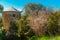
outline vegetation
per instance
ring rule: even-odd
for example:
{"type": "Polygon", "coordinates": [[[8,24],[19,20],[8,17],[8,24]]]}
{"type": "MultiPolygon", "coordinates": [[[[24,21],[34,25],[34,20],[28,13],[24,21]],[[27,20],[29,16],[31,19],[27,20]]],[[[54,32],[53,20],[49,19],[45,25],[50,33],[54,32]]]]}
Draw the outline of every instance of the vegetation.
{"type": "Polygon", "coordinates": [[[27,18],[28,14],[25,14],[25,15],[21,17],[21,19],[16,21],[16,23],[19,29],[18,32],[19,35],[18,36],[20,35],[21,40],[28,40],[28,38],[32,36],[33,35],[34,35],[32,31],[29,27],[28,23],[27,22],[27,18]]]}
{"type": "Polygon", "coordinates": [[[52,37],[47,36],[37,37],[38,36],[34,36],[29,39],[30,40],[60,40],[60,36],[50,36],[52,37]]]}
{"type": "MultiPolygon", "coordinates": [[[[2,21],[2,17],[0,15],[0,27],[2,27],[3,26],[2,21]]],[[[3,9],[3,7],[0,3],[0,13],[2,13],[3,9]]]]}
{"type": "Polygon", "coordinates": [[[3,10],[3,7],[0,3],[0,14],[3,10]]]}
{"type": "Polygon", "coordinates": [[[3,25],[2,21],[2,17],[0,17],[0,27],[4,26],[3,25]]]}
{"type": "MultiPolygon", "coordinates": [[[[36,11],[35,10],[37,10],[37,12],[38,12],[42,10],[42,11],[46,11],[46,8],[42,5],[41,4],[33,4],[33,3],[30,3],[26,5],[24,8],[25,11],[25,14],[23,16],[21,16],[21,18],[19,20],[13,20],[13,21],[12,20],[10,24],[12,25],[10,27],[8,31],[4,29],[3,30],[0,30],[0,39],[3,39],[3,40],[60,40],[60,11],[58,11],[54,13],[51,13],[51,15],[48,15],[48,20],[46,22],[47,16],[46,16],[47,14],[42,14],[42,16],[40,15],[38,16],[38,15],[36,15],[34,16],[34,15],[32,15],[34,11],[35,11],[36,14],[36,11]],[[28,20],[30,16],[30,20],[28,20]],[[41,34],[44,34],[41,36],[41,34]],[[31,15],[29,13],[31,13],[31,15]],[[37,34],[36,36],[35,34],[37,34]],[[33,24],[33,23],[35,23],[33,24]],[[47,27],[45,28],[45,27],[47,27]],[[31,15],[32,15],[32,16],[31,15]],[[35,21],[34,21],[35,20],[35,21]],[[32,25],[32,26],[31,26],[32,25]],[[34,30],[33,30],[34,29],[34,30]],[[46,30],[46,31],[45,30],[46,30]],[[39,34],[40,34],[40,35],[39,34]],[[59,35],[59,36],[58,36],[59,35]]],[[[2,12],[3,9],[3,6],[0,5],[0,12],[2,12]]],[[[2,19],[0,18],[0,27],[4,25],[2,24],[2,19]]],[[[43,12],[42,12],[43,13],[43,12]]],[[[46,13],[47,13],[47,12],[46,13]]]]}
{"type": "Polygon", "coordinates": [[[59,28],[60,30],[59,26],[60,28],[60,20],[59,22],[60,18],[60,12],[55,12],[57,13],[54,13],[50,16],[48,20],[49,20],[47,26],[48,33],[51,35],[51,34],[56,35],[60,34],[59,32],[60,32],[59,28]]]}
{"type": "Polygon", "coordinates": [[[2,31],[0,29],[0,39],[2,40],[2,31]]]}
{"type": "Polygon", "coordinates": [[[26,13],[29,13],[35,10],[39,10],[37,11],[42,10],[46,10],[46,7],[41,4],[39,4],[29,3],[25,5],[24,9],[26,13]]]}

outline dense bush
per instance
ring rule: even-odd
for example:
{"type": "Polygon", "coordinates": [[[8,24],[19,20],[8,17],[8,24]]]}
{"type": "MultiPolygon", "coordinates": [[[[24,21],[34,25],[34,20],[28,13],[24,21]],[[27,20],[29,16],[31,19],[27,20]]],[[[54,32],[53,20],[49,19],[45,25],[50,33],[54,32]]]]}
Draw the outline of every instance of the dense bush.
{"type": "Polygon", "coordinates": [[[18,28],[15,23],[15,21],[13,21],[12,23],[11,21],[11,25],[9,29],[10,30],[7,30],[3,29],[2,32],[2,40],[19,40],[19,37],[17,36],[18,28]]]}
{"type": "Polygon", "coordinates": [[[11,21],[10,25],[11,23],[11,25],[9,29],[9,32],[15,34],[15,36],[18,31],[18,27],[15,22],[16,21],[11,21]]]}
{"type": "Polygon", "coordinates": [[[60,13],[59,12],[55,12],[57,13],[54,13],[49,17],[47,27],[47,31],[49,35],[56,35],[60,34],[60,29],[59,31],[60,28],[60,24],[59,26],[60,22],[59,19],[60,21],[60,13]]]}
{"type": "Polygon", "coordinates": [[[4,26],[3,25],[2,21],[2,17],[0,15],[0,27],[4,26]]]}
{"type": "Polygon", "coordinates": [[[18,27],[18,37],[20,35],[21,40],[26,40],[33,35],[34,35],[27,22],[27,17],[28,15],[27,14],[23,16],[18,20],[16,20],[16,23],[18,27]]]}
{"type": "Polygon", "coordinates": [[[0,29],[0,40],[2,40],[2,31],[0,29]]]}
{"type": "Polygon", "coordinates": [[[4,28],[2,31],[2,40],[6,40],[7,36],[6,38],[6,32],[7,32],[4,28]]]}
{"type": "Polygon", "coordinates": [[[15,22],[16,21],[11,21],[10,24],[11,25],[9,29],[6,34],[8,34],[6,36],[6,40],[19,40],[19,38],[17,34],[18,32],[18,27],[15,22]]]}
{"type": "Polygon", "coordinates": [[[4,9],[2,5],[0,3],[0,13],[2,13],[3,9],[4,9]]]}

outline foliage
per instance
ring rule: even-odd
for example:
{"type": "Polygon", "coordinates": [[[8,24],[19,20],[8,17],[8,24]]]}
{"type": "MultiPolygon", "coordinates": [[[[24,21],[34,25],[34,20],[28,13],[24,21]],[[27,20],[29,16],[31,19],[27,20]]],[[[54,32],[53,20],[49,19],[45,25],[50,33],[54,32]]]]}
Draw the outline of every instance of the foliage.
{"type": "Polygon", "coordinates": [[[20,40],[18,36],[16,35],[11,35],[7,36],[6,40],[20,40]]]}
{"type": "Polygon", "coordinates": [[[2,40],[2,31],[0,29],[0,40],[2,40]]]}
{"type": "Polygon", "coordinates": [[[18,31],[18,28],[15,22],[16,21],[11,21],[10,23],[11,25],[9,29],[9,32],[15,34],[15,36],[18,31]]]}
{"type": "Polygon", "coordinates": [[[37,37],[38,36],[34,36],[29,39],[30,40],[60,40],[60,36],[50,36],[52,37],[47,36],[37,37]]]}
{"type": "Polygon", "coordinates": [[[6,30],[4,28],[2,31],[2,40],[6,40],[7,36],[6,38],[6,30]]]}
{"type": "Polygon", "coordinates": [[[29,27],[27,21],[27,17],[28,15],[27,14],[23,16],[22,15],[21,19],[17,20],[16,23],[19,29],[18,32],[19,35],[18,36],[20,35],[21,40],[26,40],[33,35],[32,31],[29,27]]]}
{"type": "Polygon", "coordinates": [[[37,11],[42,10],[46,10],[46,7],[41,4],[36,4],[38,3],[34,4],[36,3],[30,3],[26,5],[25,6],[24,8],[26,13],[29,13],[35,10],[39,10],[37,11]]]}
{"type": "MultiPolygon", "coordinates": [[[[9,31],[9,35],[8,36],[6,36],[6,33],[4,29],[2,32],[0,32],[0,38],[3,38],[3,40],[5,40],[6,37],[6,40],[18,40],[19,38],[20,40],[28,40],[29,39],[29,40],[51,40],[54,39],[54,40],[60,40],[60,37],[49,37],[49,36],[43,36],[43,34],[47,33],[48,34],[53,36],[53,35],[59,35],[60,34],[60,12],[59,11],[51,14],[50,16],[44,13],[44,14],[42,14],[38,16],[37,15],[34,16],[34,15],[30,15],[28,13],[32,12],[32,13],[34,12],[34,13],[36,13],[36,11],[35,10],[38,10],[37,12],[39,12],[39,10],[46,10],[46,8],[42,5],[41,4],[34,4],[34,3],[30,3],[26,5],[24,8],[25,9],[25,12],[26,14],[24,16],[21,16],[21,18],[18,20],[11,21],[10,25],[11,24],[11,25],[8,31],[9,31]],[[42,36],[37,36],[33,32],[35,32],[37,35],[42,35],[42,36]],[[48,18],[48,16],[50,17],[48,18]],[[29,21],[27,19],[29,19],[29,21]],[[48,24],[47,21],[48,21],[48,24]],[[49,19],[47,20],[47,19],[49,19]],[[29,24],[31,24],[29,25],[29,24]],[[46,28],[46,27],[48,27],[46,28]],[[32,29],[34,29],[32,30],[32,29]],[[32,32],[32,31],[34,31],[32,32]],[[47,16],[46,16],[47,15],[47,16]],[[29,17],[28,16],[29,16],[29,17]],[[29,18],[30,18],[30,19],[29,18]],[[47,31],[46,31],[47,30],[47,31]]],[[[3,6],[2,5],[0,5],[0,12],[2,12],[3,11],[3,6]]],[[[2,24],[2,19],[0,18],[0,27],[2,27],[4,25],[2,24]]],[[[43,13],[42,11],[41,13],[43,13]]]]}
{"type": "Polygon", "coordinates": [[[6,29],[2,30],[2,40],[18,40],[19,38],[17,35],[18,31],[18,27],[16,26],[15,21],[11,21],[10,25],[11,23],[11,25],[9,29],[10,30],[4,30],[6,29]]]}
{"type": "Polygon", "coordinates": [[[51,34],[55,35],[59,33],[60,31],[60,30],[57,29],[60,29],[60,24],[58,27],[58,24],[60,21],[58,23],[58,21],[60,18],[60,13],[56,12],[57,13],[54,13],[49,17],[47,26],[47,30],[49,34],[49,35],[53,35],[51,34]]]}
{"type": "Polygon", "coordinates": [[[2,12],[3,11],[3,7],[0,3],[0,12],[2,12]]]}
{"type": "Polygon", "coordinates": [[[3,26],[2,19],[0,16],[0,27],[2,27],[3,26]]]}

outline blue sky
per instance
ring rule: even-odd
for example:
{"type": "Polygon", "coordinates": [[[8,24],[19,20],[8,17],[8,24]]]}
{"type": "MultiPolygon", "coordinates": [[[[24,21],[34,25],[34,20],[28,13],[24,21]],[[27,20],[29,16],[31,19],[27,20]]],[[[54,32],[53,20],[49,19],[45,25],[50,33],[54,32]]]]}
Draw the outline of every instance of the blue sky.
{"type": "Polygon", "coordinates": [[[32,2],[33,3],[40,3],[45,6],[48,7],[54,7],[60,9],[60,0],[0,0],[0,5],[1,3],[4,7],[4,9],[8,7],[11,7],[12,6],[18,9],[22,9],[23,8],[25,4],[32,2]]]}

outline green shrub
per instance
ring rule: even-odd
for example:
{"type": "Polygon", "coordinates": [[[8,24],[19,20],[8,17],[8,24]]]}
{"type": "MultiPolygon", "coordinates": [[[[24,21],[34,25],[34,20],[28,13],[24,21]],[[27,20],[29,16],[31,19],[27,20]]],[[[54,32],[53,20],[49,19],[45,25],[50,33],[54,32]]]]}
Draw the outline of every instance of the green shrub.
{"type": "Polygon", "coordinates": [[[16,24],[18,27],[18,36],[20,36],[21,40],[29,40],[27,39],[33,35],[33,33],[29,26],[27,22],[27,17],[28,15],[27,14],[23,16],[18,20],[16,20],[16,24]]]}
{"type": "Polygon", "coordinates": [[[56,13],[58,12],[54,13],[49,17],[47,25],[47,31],[49,35],[58,35],[60,33],[60,29],[59,31],[60,28],[60,25],[57,25],[60,23],[59,19],[60,21],[60,13],[56,13]]]}
{"type": "Polygon", "coordinates": [[[7,36],[6,38],[6,32],[7,32],[4,28],[2,31],[2,40],[6,40],[7,36]]]}
{"type": "Polygon", "coordinates": [[[2,31],[0,29],[0,40],[2,40],[2,31]]]}
{"type": "Polygon", "coordinates": [[[4,26],[3,25],[2,21],[2,17],[0,15],[0,27],[4,26]]]}

